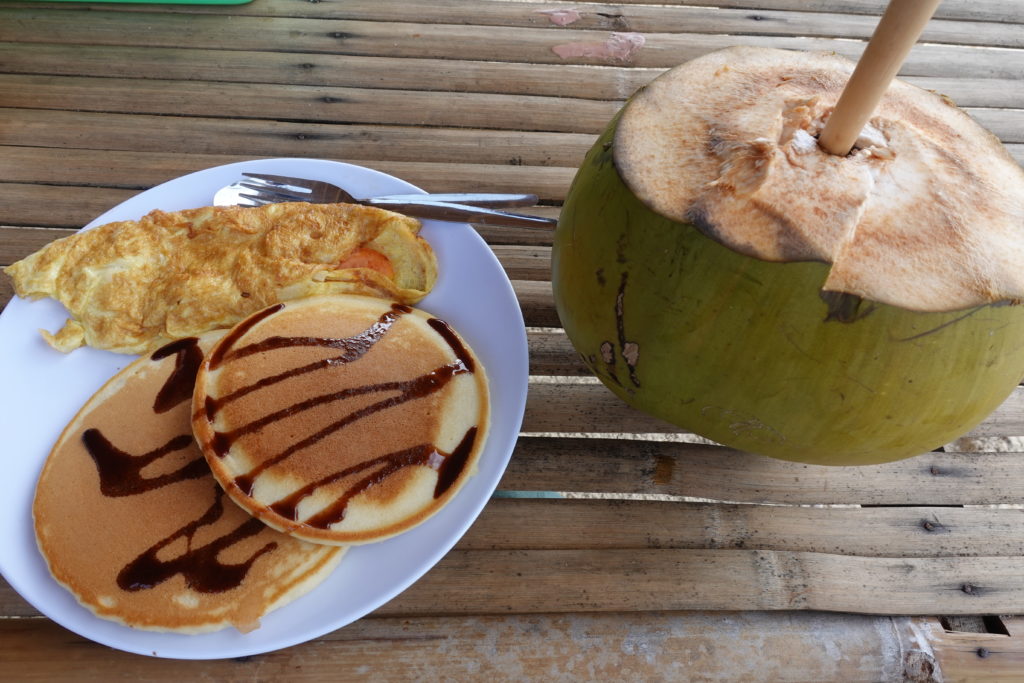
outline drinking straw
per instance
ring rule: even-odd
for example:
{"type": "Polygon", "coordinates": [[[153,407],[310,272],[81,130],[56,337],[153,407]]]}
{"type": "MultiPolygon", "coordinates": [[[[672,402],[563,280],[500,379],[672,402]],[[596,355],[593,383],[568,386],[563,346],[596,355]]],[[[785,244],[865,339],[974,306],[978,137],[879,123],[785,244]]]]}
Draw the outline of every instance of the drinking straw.
{"type": "Polygon", "coordinates": [[[939,4],[940,0],[891,0],[843,91],[819,138],[819,145],[829,153],[844,156],[849,153],[874,110],[939,4]]]}

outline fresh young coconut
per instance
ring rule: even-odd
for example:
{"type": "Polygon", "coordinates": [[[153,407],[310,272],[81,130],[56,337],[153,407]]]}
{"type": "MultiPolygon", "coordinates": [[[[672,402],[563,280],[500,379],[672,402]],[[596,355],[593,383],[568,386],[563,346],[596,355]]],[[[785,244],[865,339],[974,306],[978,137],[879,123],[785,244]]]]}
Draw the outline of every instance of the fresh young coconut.
{"type": "Polygon", "coordinates": [[[570,190],[555,235],[553,266],[556,305],[568,336],[595,374],[629,404],[729,446],[791,460],[840,465],[878,463],[915,455],[948,442],[977,424],[1006,398],[1024,375],[1024,171],[994,138],[944,97],[894,81],[851,153],[843,158],[820,150],[816,140],[854,66],[834,55],[735,47],[712,53],[669,71],[635,94],[589,153],[570,190]]]}

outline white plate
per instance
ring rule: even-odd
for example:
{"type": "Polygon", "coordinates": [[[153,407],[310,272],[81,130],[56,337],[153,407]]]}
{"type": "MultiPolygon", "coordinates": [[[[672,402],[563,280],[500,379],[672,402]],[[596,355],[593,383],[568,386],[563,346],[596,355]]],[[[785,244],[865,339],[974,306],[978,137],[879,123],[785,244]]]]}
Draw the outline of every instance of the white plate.
{"type": "MultiPolygon", "coordinates": [[[[0,396],[0,436],[3,440],[0,496],[5,511],[0,517],[0,572],[13,588],[47,617],[84,637],[126,651],[160,657],[195,659],[234,657],[266,652],[310,640],[359,619],[400,593],[440,560],[472,524],[498,484],[517,439],[525,405],[528,376],[527,341],[522,315],[509,280],[486,243],[469,225],[424,220],[423,236],[432,244],[440,264],[437,287],[417,306],[450,322],[472,346],[489,371],[493,424],[476,474],[447,506],[425,523],[391,540],[350,549],[335,572],[309,594],[265,617],[259,630],[243,635],[231,628],[212,634],[190,636],[139,631],[95,617],[52,579],[35,544],[30,508],[37,477],[52,446],[67,422],[107,379],[130,362],[132,357],[82,347],[66,356],[46,346],[37,329],[58,330],[67,315],[62,306],[48,299],[30,303],[15,297],[0,317],[0,374],[5,390],[0,396]]],[[[196,172],[152,188],[111,209],[86,227],[140,217],[152,209],[175,210],[210,205],[215,190],[239,179],[243,170],[332,181],[358,196],[421,191],[408,183],[371,169],[329,161],[298,159],[275,159],[237,163],[196,172]]]]}

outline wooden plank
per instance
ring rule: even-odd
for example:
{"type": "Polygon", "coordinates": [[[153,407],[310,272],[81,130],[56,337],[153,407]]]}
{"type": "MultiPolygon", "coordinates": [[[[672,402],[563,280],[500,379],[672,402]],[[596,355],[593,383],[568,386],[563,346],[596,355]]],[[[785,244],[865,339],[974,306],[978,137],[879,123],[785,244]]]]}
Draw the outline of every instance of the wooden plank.
{"type": "Polygon", "coordinates": [[[63,227],[80,227],[112,207],[137,194],[136,190],[117,188],[102,188],[14,183],[2,183],[0,187],[0,216],[4,216],[4,221],[25,225],[63,227]]]}
{"type": "MultiPolygon", "coordinates": [[[[874,558],[799,552],[748,550],[608,549],[592,550],[565,550],[451,551],[423,578],[376,613],[381,615],[400,616],[563,613],[568,612],[632,612],[676,610],[806,610],[888,615],[913,614],[992,614],[1024,612],[1024,557],[874,558]]],[[[0,610],[12,616],[31,616],[36,613],[5,584],[0,587],[0,610]]]]}
{"type": "Polygon", "coordinates": [[[603,550],[452,551],[413,587],[379,610],[381,614],[400,615],[430,614],[439,608],[439,596],[444,596],[444,609],[448,614],[515,613],[578,611],[715,610],[778,610],[803,609],[871,614],[946,614],[1011,613],[1024,611],[1024,558],[872,558],[793,552],[734,550],[628,550],[603,550]]]}
{"type": "MultiPolygon", "coordinates": [[[[605,494],[652,494],[749,503],[943,506],[1021,504],[1024,487],[1024,459],[1018,453],[928,453],[893,463],[854,467],[829,467],[787,462],[712,445],[647,440],[552,437],[521,437],[499,488],[508,491],[560,491],[605,494]]],[[[531,396],[539,384],[532,384],[531,396]]]]}
{"type": "Polygon", "coordinates": [[[14,296],[13,285],[11,279],[5,276],[0,276],[0,310],[5,307],[8,301],[14,296]]]}
{"type": "MultiPolygon", "coordinates": [[[[27,147],[18,164],[32,164],[33,154],[45,161],[47,152],[37,149],[49,147],[100,150],[117,150],[139,154],[156,152],[181,154],[183,149],[203,149],[202,154],[244,155],[248,157],[279,156],[430,163],[434,174],[443,173],[442,162],[456,170],[484,164],[496,165],[513,174],[527,171],[513,167],[532,167],[543,187],[545,172],[534,167],[577,167],[596,138],[591,134],[579,134],[446,128],[431,129],[429,137],[416,127],[285,122],[260,119],[230,120],[211,118],[140,115],[32,109],[0,108],[0,144],[27,147]]],[[[486,177],[487,169],[474,168],[478,172],[486,177]]]]}
{"type": "Polygon", "coordinates": [[[590,376],[591,372],[584,364],[570,342],[563,329],[532,329],[528,331],[531,375],[553,375],[569,377],[574,376],[590,376]]]}
{"type": "MultiPolygon", "coordinates": [[[[744,35],[787,35],[867,39],[871,36],[880,15],[847,14],[761,9],[755,12],[731,8],[677,5],[673,7],[642,4],[611,8],[601,3],[573,3],[576,17],[570,24],[573,29],[672,33],[687,32],[744,35]]],[[[238,7],[209,6],[201,7],[157,8],[145,5],[131,6],[127,10],[151,13],[227,14],[265,17],[297,17],[315,19],[343,19],[382,22],[405,22],[412,16],[420,24],[447,24],[489,27],[557,28],[561,26],[544,13],[552,11],[552,3],[495,1],[468,4],[459,0],[436,0],[425,6],[412,0],[399,0],[383,3],[366,0],[339,2],[298,3],[291,0],[266,0],[238,7]]],[[[1006,47],[1024,47],[1024,36],[1011,25],[999,22],[945,20],[937,17],[925,27],[921,40],[925,42],[1006,47]]],[[[90,5],[92,11],[110,10],[109,5],[90,5]]]]}
{"type": "MultiPolygon", "coordinates": [[[[598,56],[563,59],[551,49],[569,43],[602,43],[610,38],[608,31],[558,30],[493,26],[482,32],[478,27],[457,25],[233,16],[229,17],[163,14],[158,22],[151,21],[145,13],[115,12],[93,12],[86,23],[75,10],[0,9],[0,41],[13,42],[130,45],[216,49],[262,50],[271,45],[288,47],[283,51],[427,58],[450,54],[453,45],[458,45],[458,58],[476,61],[629,65],[643,67],[670,67],[707,52],[738,43],[736,36],[689,33],[646,33],[644,45],[627,58],[598,56]]],[[[912,50],[901,71],[903,75],[996,78],[1020,78],[1024,71],[1024,50],[921,43],[912,50]]],[[[860,40],[780,36],[744,36],[743,44],[831,51],[856,60],[864,46],[860,40]]]]}
{"type": "MultiPolygon", "coordinates": [[[[287,118],[300,121],[403,125],[408,126],[451,127],[592,134],[600,133],[618,110],[621,103],[579,99],[468,93],[381,90],[316,86],[266,85],[256,89],[247,84],[223,83],[212,89],[207,84],[179,81],[24,75],[0,75],[0,100],[13,107],[32,109],[69,109],[99,112],[133,113],[232,118],[287,118]]],[[[965,109],[1005,142],[1024,143],[1024,109],[965,109]]]]}
{"type": "Polygon", "coordinates": [[[534,327],[561,327],[561,322],[554,307],[551,282],[513,280],[512,285],[521,307],[526,325],[534,327]]]}
{"type": "MultiPolygon", "coordinates": [[[[670,434],[683,432],[668,423],[623,406],[620,400],[600,384],[535,384],[531,386],[531,395],[527,405],[523,430],[530,432],[575,432],[608,433],[622,432],[670,434]]],[[[1024,390],[1017,388],[1002,405],[968,434],[974,437],[1024,435],[1024,390]]],[[[531,307],[539,318],[547,317],[543,307],[545,299],[536,285],[542,283],[522,283],[524,294],[528,294],[531,307]]]]}
{"type": "Polygon", "coordinates": [[[934,77],[908,77],[903,80],[922,88],[944,94],[962,107],[1024,108],[1024,93],[1019,79],[965,79],[934,77]]]}
{"type": "MultiPolygon", "coordinates": [[[[0,43],[0,61],[5,73],[100,76],[226,82],[283,83],[298,85],[459,92],[478,92],[584,98],[606,100],[623,100],[664,70],[659,68],[582,67],[562,64],[526,64],[505,62],[371,56],[179,48],[174,47],[0,43]]],[[[960,93],[962,87],[975,91],[968,81],[952,79],[951,92],[960,93]]],[[[983,103],[976,106],[1014,106],[983,103]]],[[[1003,93],[1003,87],[991,89],[1003,93]]]]}
{"type": "Polygon", "coordinates": [[[77,680],[106,680],[114,670],[127,680],[179,682],[207,678],[228,683],[266,679],[303,681],[428,680],[646,680],[681,679],[697,672],[703,678],[744,683],[842,680],[851,683],[910,680],[906,655],[917,650],[910,638],[912,620],[810,613],[729,613],[647,613],[469,617],[367,618],[307,644],[258,656],[216,661],[162,660],[125,654],[97,645],[42,619],[0,621],[0,660],[15,680],[49,680],[66,678],[71,670],[77,680]]]}
{"type": "MultiPolygon", "coordinates": [[[[24,225],[46,227],[81,227],[108,209],[136,194],[138,190],[119,188],[59,185],[44,185],[25,183],[0,183],[0,212],[8,221],[24,225]]],[[[492,228],[479,231],[493,241],[517,242],[528,244],[550,244],[552,231],[547,229],[519,229],[492,228]]],[[[542,216],[557,216],[558,209],[549,207],[530,207],[522,211],[542,216]]],[[[467,190],[485,190],[477,185],[459,185],[454,183],[445,188],[450,191],[467,190]]],[[[372,164],[368,162],[362,165],[387,172],[396,170],[389,164],[372,164]]],[[[505,186],[505,191],[523,191],[523,187],[513,188],[505,186]]],[[[420,166],[421,171],[426,171],[426,167],[420,166]]]]}
{"type": "MultiPolygon", "coordinates": [[[[1002,139],[1005,143],[1024,143],[1024,109],[982,109],[966,108],[965,110],[979,123],[1002,139]]],[[[1024,91],[1024,83],[1020,83],[1017,87],[1024,91]]]]}
{"type": "MultiPolygon", "coordinates": [[[[48,228],[26,228],[10,226],[0,226],[0,266],[8,265],[40,249],[51,241],[74,234],[75,230],[48,228]]],[[[6,300],[1,303],[6,305],[6,300]]]]}
{"type": "MultiPolygon", "coordinates": [[[[880,16],[888,5],[888,0],[713,0],[666,0],[659,3],[668,6],[708,6],[755,10],[765,9],[848,14],[864,14],[880,16]]],[[[970,21],[994,21],[1008,23],[1023,23],[1017,0],[944,0],[936,10],[935,18],[960,19],[970,21]]],[[[591,0],[603,4],[621,5],[651,4],[651,0],[591,0]]]]}
{"type": "Polygon", "coordinates": [[[264,119],[273,118],[320,122],[387,124],[580,133],[600,133],[619,108],[618,102],[517,95],[385,90],[320,86],[265,85],[255,88],[248,84],[222,83],[213,88],[203,82],[26,75],[0,75],[0,100],[9,106],[25,108],[62,109],[107,112],[264,119]]]}
{"type": "MultiPolygon", "coordinates": [[[[616,14],[637,5],[657,4],[665,8],[685,8],[689,7],[727,9],[783,11],[793,13],[813,12],[828,15],[869,15],[878,18],[885,10],[889,0],[714,0],[667,0],[657,3],[646,0],[589,0],[587,4],[574,3],[573,7],[580,6],[608,15],[607,19],[614,20],[616,14]]],[[[1012,24],[1024,23],[1016,0],[944,0],[935,13],[933,21],[945,19],[984,22],[988,21],[1012,24]]],[[[316,11],[327,13],[346,10],[343,3],[330,0],[319,0],[326,8],[309,8],[305,0],[281,0],[270,7],[288,8],[295,15],[301,12],[316,11]]],[[[230,10],[256,14],[277,10],[260,8],[258,2],[256,7],[246,5],[228,8],[204,7],[191,7],[186,11],[222,13],[230,10]]],[[[61,3],[9,3],[18,7],[43,7],[64,8],[61,3]]],[[[110,9],[110,5],[82,3],[82,7],[89,10],[110,9]]],[[[118,7],[118,11],[144,11],[144,7],[130,6],[125,8],[118,7]]],[[[424,9],[415,5],[417,20],[424,9]]],[[[182,8],[164,7],[163,11],[183,10],[182,8]]],[[[496,1],[488,0],[485,5],[496,1]]]]}
{"type": "MultiPolygon", "coordinates": [[[[321,54],[299,55],[269,52],[137,47],[0,43],[0,60],[6,73],[145,78],[200,81],[274,83],[297,85],[520,94],[622,101],[665,70],[661,68],[624,68],[618,67],[503,63],[321,54]]],[[[1024,91],[1017,80],[933,77],[908,77],[908,81],[920,87],[941,92],[965,107],[1024,108],[1024,91]]]]}
{"type": "Polygon", "coordinates": [[[493,499],[456,548],[464,550],[586,549],[736,549],[798,551],[874,557],[1024,556],[1024,509],[1000,509],[912,507],[828,508],[800,506],[708,504],[643,500],[511,499],[493,499]]]}
{"type": "Polygon", "coordinates": [[[944,681],[948,683],[974,681],[999,682],[1020,681],[1024,665],[1024,620],[1020,617],[1004,617],[1002,620],[1010,634],[947,632],[934,623],[927,624],[925,633],[941,669],[944,681]]]}

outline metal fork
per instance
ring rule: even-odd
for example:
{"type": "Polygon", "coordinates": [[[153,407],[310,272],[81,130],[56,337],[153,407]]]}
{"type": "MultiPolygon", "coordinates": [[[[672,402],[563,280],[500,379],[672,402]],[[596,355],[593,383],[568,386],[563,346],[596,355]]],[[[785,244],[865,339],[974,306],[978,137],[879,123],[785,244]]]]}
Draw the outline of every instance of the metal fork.
{"type": "Polygon", "coordinates": [[[276,175],[245,173],[246,179],[223,188],[215,194],[214,203],[221,206],[241,204],[252,206],[289,201],[302,201],[314,203],[346,202],[374,206],[421,218],[477,223],[485,225],[542,228],[550,229],[557,221],[548,218],[498,211],[492,207],[527,206],[537,203],[537,196],[529,194],[452,193],[446,194],[400,194],[358,199],[340,187],[326,182],[276,175]]]}

